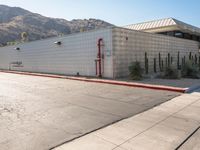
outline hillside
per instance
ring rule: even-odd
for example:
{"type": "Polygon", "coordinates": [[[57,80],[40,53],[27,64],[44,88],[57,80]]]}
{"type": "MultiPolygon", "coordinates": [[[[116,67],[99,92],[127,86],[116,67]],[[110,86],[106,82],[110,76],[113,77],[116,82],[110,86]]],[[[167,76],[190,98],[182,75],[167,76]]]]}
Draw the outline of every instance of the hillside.
{"type": "Polygon", "coordinates": [[[109,26],[113,26],[111,24],[101,20],[97,19],[92,19],[86,20],[88,19],[81,20],[81,19],[69,21],[64,19],[59,19],[46,17],[39,14],[33,13],[24,9],[17,7],[11,7],[3,5],[0,5],[0,45],[6,45],[7,42],[20,41],[21,39],[21,33],[25,31],[28,35],[28,40],[30,41],[42,39],[55,36],[66,34],[74,33],[87,30],[95,29],[109,26]]]}

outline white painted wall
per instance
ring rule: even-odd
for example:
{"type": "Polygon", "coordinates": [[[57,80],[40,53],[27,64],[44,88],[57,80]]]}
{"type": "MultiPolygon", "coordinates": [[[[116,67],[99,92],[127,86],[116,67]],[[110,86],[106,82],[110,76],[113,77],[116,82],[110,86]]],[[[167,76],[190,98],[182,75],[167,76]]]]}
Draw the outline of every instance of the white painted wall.
{"type": "Polygon", "coordinates": [[[104,71],[103,76],[109,78],[113,78],[112,57],[112,28],[107,28],[105,29],[95,30],[81,33],[73,34],[66,36],[62,37],[52,38],[45,40],[38,41],[21,44],[16,46],[12,46],[0,48],[0,69],[9,69],[9,63],[16,61],[20,61],[23,63],[23,67],[13,67],[15,66],[10,64],[11,70],[15,70],[35,72],[50,73],[61,74],[76,75],[79,71],[80,75],[89,76],[95,76],[96,73],[95,68],[95,60],[97,56],[98,49],[97,42],[99,38],[103,38],[104,43],[103,52],[105,54],[104,65],[104,71]],[[59,46],[53,43],[56,41],[61,41],[63,45],[59,46]],[[20,51],[14,50],[15,47],[20,47],[20,51]]]}
{"type": "Polygon", "coordinates": [[[153,59],[156,58],[158,62],[158,53],[160,52],[164,61],[169,51],[176,65],[177,53],[180,52],[180,57],[186,56],[187,57],[190,52],[199,56],[199,43],[194,41],[187,40],[164,36],[126,29],[114,27],[116,28],[109,28],[74,34],[62,37],[52,38],[44,40],[26,43],[14,46],[11,46],[0,48],[0,69],[9,69],[14,70],[57,74],[76,75],[78,71],[82,76],[95,76],[96,74],[95,61],[98,51],[97,43],[99,38],[103,38],[104,46],[103,48],[104,60],[102,64],[103,72],[103,77],[110,78],[126,77],[129,73],[128,68],[132,61],[140,61],[144,68],[144,53],[147,52],[149,60],[149,72],[153,74],[153,59]],[[23,67],[16,67],[9,63],[19,61],[23,63],[23,67]],[[62,43],[61,47],[53,43],[56,41],[61,41],[62,43]],[[21,51],[14,50],[15,47],[19,47],[21,51]]]}

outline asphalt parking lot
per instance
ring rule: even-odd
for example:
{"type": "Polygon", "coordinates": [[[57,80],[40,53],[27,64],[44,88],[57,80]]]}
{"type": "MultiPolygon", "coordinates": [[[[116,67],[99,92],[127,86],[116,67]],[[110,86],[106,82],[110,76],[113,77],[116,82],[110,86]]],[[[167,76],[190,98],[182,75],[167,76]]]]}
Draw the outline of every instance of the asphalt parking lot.
{"type": "Polygon", "coordinates": [[[0,149],[5,150],[43,150],[50,149],[58,145],[80,136],[125,118],[127,118],[144,111],[173,98],[181,94],[179,93],[171,92],[128,87],[104,84],[92,83],[71,80],[50,78],[11,74],[7,73],[0,73],[0,149]]]}

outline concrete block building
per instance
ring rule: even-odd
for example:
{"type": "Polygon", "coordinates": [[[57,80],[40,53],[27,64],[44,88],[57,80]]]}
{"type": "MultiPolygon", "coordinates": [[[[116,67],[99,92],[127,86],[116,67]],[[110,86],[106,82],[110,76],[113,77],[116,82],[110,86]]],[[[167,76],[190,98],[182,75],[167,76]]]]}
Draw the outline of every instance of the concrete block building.
{"type": "MultiPolygon", "coordinates": [[[[101,76],[107,78],[114,78],[127,77],[129,74],[128,68],[132,62],[139,61],[143,68],[145,63],[145,53],[149,61],[148,65],[150,74],[155,73],[155,61],[158,65],[159,55],[164,63],[169,54],[172,64],[176,65],[178,54],[181,61],[184,57],[186,60],[190,54],[195,59],[199,59],[199,48],[200,46],[199,41],[200,29],[183,23],[179,25],[172,25],[160,23],[160,25],[152,26],[152,25],[148,27],[148,31],[143,31],[141,27],[137,29],[133,25],[124,27],[111,27],[85,32],[68,35],[62,37],[58,37],[37,41],[19,44],[17,45],[0,48],[0,69],[33,72],[59,74],[70,75],[93,76],[101,76]],[[176,37],[176,32],[181,32],[183,36],[176,37]],[[151,27],[151,33],[149,33],[151,27]],[[187,33],[191,36],[186,35],[187,33]]],[[[159,67],[157,64],[156,69],[159,73],[159,67]]]]}

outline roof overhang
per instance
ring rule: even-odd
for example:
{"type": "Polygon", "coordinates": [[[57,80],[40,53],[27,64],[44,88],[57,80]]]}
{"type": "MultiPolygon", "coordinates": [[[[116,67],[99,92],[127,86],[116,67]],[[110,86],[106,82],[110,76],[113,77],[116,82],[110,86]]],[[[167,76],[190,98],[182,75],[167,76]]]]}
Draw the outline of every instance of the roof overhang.
{"type": "Polygon", "coordinates": [[[141,31],[153,33],[164,32],[166,32],[178,30],[180,29],[176,26],[166,26],[168,27],[164,27],[154,28],[141,30],[141,31]]]}
{"type": "Polygon", "coordinates": [[[175,31],[179,31],[190,34],[198,36],[200,36],[200,33],[195,31],[196,30],[192,30],[185,28],[174,25],[175,26],[169,26],[157,28],[148,29],[142,30],[141,31],[152,33],[166,32],[175,31]]]}
{"type": "Polygon", "coordinates": [[[180,21],[173,18],[165,18],[167,19],[163,19],[152,21],[136,24],[125,26],[125,28],[128,28],[134,30],[138,30],[146,32],[156,33],[160,32],[177,31],[181,31],[185,33],[188,33],[193,35],[200,36],[200,28],[196,27],[180,21]]]}

